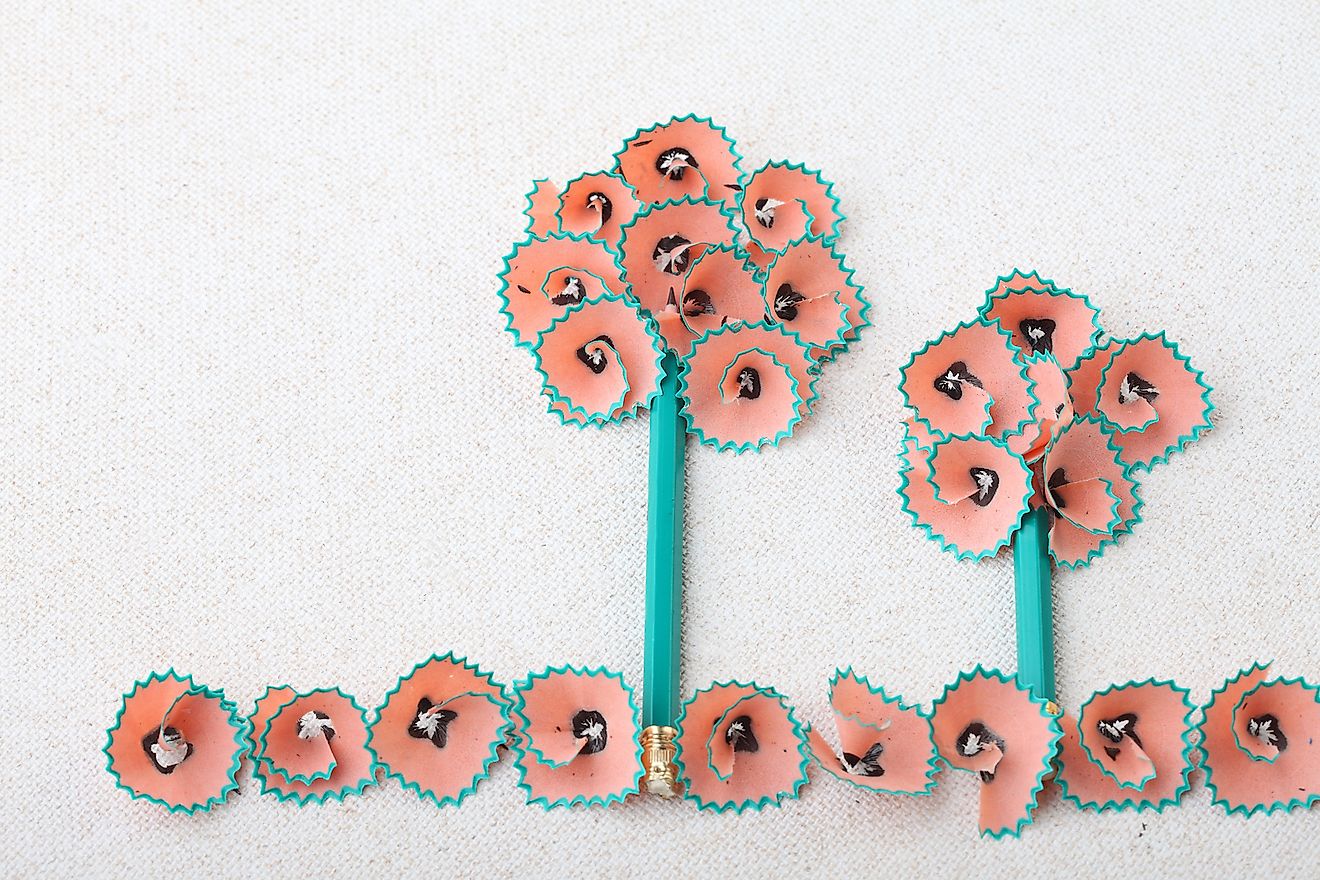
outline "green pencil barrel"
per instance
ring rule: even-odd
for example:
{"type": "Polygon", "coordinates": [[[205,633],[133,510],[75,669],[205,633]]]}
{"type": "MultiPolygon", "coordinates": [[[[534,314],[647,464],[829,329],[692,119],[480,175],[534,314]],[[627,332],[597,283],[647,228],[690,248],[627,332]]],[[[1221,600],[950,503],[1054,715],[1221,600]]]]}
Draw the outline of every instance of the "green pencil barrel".
{"type": "Polygon", "coordinates": [[[643,698],[643,725],[671,726],[676,721],[679,707],[680,643],[682,587],[685,429],[679,411],[678,360],[672,352],[664,356],[660,394],[650,414],[650,447],[643,698]]]}
{"type": "Polygon", "coordinates": [[[1044,509],[1035,509],[1026,514],[1013,546],[1015,585],[1018,668],[1019,680],[1037,697],[1049,700],[1055,699],[1054,656],[1050,560],[1048,550],[1049,516],[1044,509]]]}

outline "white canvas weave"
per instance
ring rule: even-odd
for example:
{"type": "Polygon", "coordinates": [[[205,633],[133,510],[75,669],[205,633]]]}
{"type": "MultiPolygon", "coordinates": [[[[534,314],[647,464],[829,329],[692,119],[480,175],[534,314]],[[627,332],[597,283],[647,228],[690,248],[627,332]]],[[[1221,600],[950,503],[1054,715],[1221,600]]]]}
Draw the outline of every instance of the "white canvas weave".
{"type": "Polygon", "coordinates": [[[1028,266],[1092,297],[1114,336],[1166,328],[1215,387],[1218,429],[1142,481],[1146,519],[1092,568],[1056,577],[1060,699],[1072,706],[1109,681],[1172,675],[1200,701],[1241,663],[1274,657],[1280,672],[1320,678],[1317,575],[1320,276],[1320,12],[1314,4],[845,4],[673,3],[631,5],[97,4],[8,3],[0,14],[0,577],[3,592],[0,876],[612,877],[669,864],[671,876],[1222,876],[1315,877],[1320,812],[1244,821],[1213,808],[1200,782],[1181,808],[1158,815],[1081,815],[1051,792],[1021,841],[978,841],[974,778],[947,772],[933,799],[875,798],[818,773],[800,801],[758,814],[714,816],[655,800],[588,814],[526,807],[507,763],[462,808],[439,811],[390,782],[346,803],[302,810],[259,796],[247,770],[240,797],[208,815],[174,818],[113,788],[100,749],[123,690],[151,669],[178,666],[250,708],[268,682],[342,686],[370,707],[420,658],[453,648],[508,680],[551,662],[604,663],[641,678],[647,421],[596,431],[567,429],[546,413],[529,357],[501,329],[495,275],[524,222],[518,212],[532,180],[602,168],[635,127],[694,110],[727,125],[752,170],[771,158],[805,161],[835,181],[849,218],[840,241],[874,305],[874,328],[821,379],[817,411],[780,450],[739,456],[689,448],[684,689],[736,675],[779,687],[806,718],[827,724],[826,679],[847,664],[926,706],[961,667],[1014,664],[1011,565],[958,563],[909,526],[897,503],[898,370],[912,349],[974,311],[997,274],[1028,266]]]}

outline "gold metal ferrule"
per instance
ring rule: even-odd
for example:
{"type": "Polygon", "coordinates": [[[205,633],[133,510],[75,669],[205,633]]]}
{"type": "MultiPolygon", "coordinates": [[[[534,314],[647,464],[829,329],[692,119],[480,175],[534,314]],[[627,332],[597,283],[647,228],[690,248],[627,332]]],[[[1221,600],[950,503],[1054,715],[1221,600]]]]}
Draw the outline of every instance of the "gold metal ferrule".
{"type": "Polygon", "coordinates": [[[674,727],[653,725],[642,730],[640,738],[642,748],[643,788],[648,793],[668,798],[676,796],[681,792],[677,777],[677,769],[673,761],[676,751],[674,740],[678,732],[674,727]]]}

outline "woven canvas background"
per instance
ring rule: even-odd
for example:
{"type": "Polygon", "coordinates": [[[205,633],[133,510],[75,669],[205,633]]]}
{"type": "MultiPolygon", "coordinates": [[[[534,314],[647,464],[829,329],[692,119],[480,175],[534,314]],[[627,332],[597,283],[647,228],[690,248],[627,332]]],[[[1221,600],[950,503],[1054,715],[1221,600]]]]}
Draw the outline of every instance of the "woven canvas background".
{"type": "Polygon", "coordinates": [[[825,679],[841,663],[925,704],[968,664],[1014,666],[1010,565],[957,563],[909,527],[896,502],[897,370],[911,349],[973,311],[996,275],[1020,264],[1093,296],[1111,334],[1167,328],[1217,389],[1219,428],[1145,480],[1146,521],[1097,565],[1056,579],[1060,698],[1072,705],[1111,680],[1172,675],[1199,700],[1243,662],[1274,657],[1281,672],[1319,677],[1317,391],[1320,15],[1315,4],[1045,4],[870,8],[662,2],[609,12],[600,4],[358,7],[363,4],[6,4],[0,19],[0,576],[3,590],[0,876],[616,876],[662,865],[674,876],[854,875],[1017,876],[1315,876],[1320,814],[1227,819],[1199,784],[1182,808],[1159,815],[1080,815],[1051,792],[1022,841],[978,841],[973,778],[947,774],[933,799],[877,799],[824,777],[780,810],[723,817],[653,800],[589,814],[526,807],[507,764],[462,809],[437,811],[390,782],[351,802],[301,810],[259,795],[245,770],[241,797],[209,815],[173,818],[114,789],[99,751],[123,690],[150,669],[178,665],[250,708],[266,683],[340,684],[373,706],[401,672],[436,649],[467,653],[506,680],[551,662],[605,663],[641,678],[647,422],[579,433],[545,414],[529,359],[501,330],[494,274],[524,223],[518,213],[531,180],[600,168],[635,127],[693,109],[727,124],[753,169],[772,157],[808,161],[836,181],[849,217],[842,243],[875,305],[875,328],[821,380],[818,412],[778,451],[738,457],[690,448],[684,688],[735,675],[778,685],[808,718],[826,721],[825,679]]]}

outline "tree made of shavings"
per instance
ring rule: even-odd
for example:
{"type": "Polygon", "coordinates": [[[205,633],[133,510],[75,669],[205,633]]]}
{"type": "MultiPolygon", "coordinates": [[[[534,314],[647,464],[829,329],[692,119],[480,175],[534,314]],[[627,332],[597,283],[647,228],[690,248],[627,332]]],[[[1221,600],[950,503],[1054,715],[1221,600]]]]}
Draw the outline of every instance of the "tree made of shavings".
{"type": "Polygon", "coordinates": [[[642,722],[650,728],[672,728],[679,708],[679,651],[685,440],[689,433],[701,444],[738,453],[779,445],[811,411],[820,367],[848,349],[868,323],[869,304],[835,246],[844,217],[831,183],[802,165],[775,161],[747,174],[731,137],[711,120],[689,115],[636,131],[602,170],[582,174],[561,188],[543,179],[527,194],[527,236],[505,257],[499,294],[509,333],[532,354],[551,411],[566,424],[601,427],[651,411],[646,628],[642,722]]]}
{"type": "Polygon", "coordinates": [[[1015,569],[1018,677],[1038,698],[1055,699],[1050,562],[1069,569],[1088,565],[1142,519],[1137,475],[1164,461],[1211,426],[1210,386],[1162,332],[1124,340],[1104,337],[1090,299],[1030,273],[1015,270],[991,287],[977,316],[927,343],[901,368],[900,389],[910,413],[900,457],[902,505],[917,527],[958,558],[980,560],[1012,544],[1015,569]]]}

